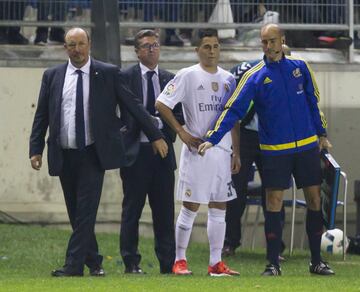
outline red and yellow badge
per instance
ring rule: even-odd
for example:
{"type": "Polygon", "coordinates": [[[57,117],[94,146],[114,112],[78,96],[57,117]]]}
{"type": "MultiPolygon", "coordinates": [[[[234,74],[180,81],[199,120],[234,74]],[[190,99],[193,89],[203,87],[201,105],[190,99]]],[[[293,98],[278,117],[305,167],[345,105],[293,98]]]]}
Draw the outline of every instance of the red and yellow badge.
{"type": "Polygon", "coordinates": [[[302,72],[301,74],[300,68],[295,68],[297,69],[293,70],[293,76],[296,78],[298,78],[302,76],[302,72]]]}
{"type": "Polygon", "coordinates": [[[219,88],[219,86],[217,82],[213,82],[211,83],[212,89],[213,91],[217,92],[219,88]]]}

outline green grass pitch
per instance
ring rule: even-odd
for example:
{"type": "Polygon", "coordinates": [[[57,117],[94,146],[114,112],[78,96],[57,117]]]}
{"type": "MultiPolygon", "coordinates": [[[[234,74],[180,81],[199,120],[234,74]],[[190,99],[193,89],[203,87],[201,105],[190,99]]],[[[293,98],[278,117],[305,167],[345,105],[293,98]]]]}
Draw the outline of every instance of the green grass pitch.
{"type": "Polygon", "coordinates": [[[311,276],[308,271],[308,251],[295,250],[295,255],[290,258],[286,257],[287,261],[282,264],[283,276],[274,278],[260,276],[266,263],[264,249],[258,249],[254,252],[240,249],[234,258],[225,259],[230,267],[241,272],[241,277],[211,278],[207,276],[208,252],[208,244],[190,243],[187,255],[190,269],[194,272],[193,276],[181,277],[160,274],[158,263],[153,250],[153,240],[141,238],[140,243],[140,250],[143,257],[141,266],[148,274],[139,276],[127,275],[123,274],[124,267],[118,249],[119,238],[117,234],[98,234],[98,240],[101,252],[104,256],[104,265],[107,275],[103,278],[96,278],[88,276],[88,270],[85,270],[85,276],[81,278],[54,278],[49,275],[51,270],[62,266],[68,238],[70,233],[53,227],[47,227],[0,224],[0,291],[30,291],[34,292],[43,291],[197,291],[201,292],[210,291],[314,291],[360,291],[360,256],[348,256],[344,263],[340,256],[326,256],[337,275],[331,277],[311,276]]]}

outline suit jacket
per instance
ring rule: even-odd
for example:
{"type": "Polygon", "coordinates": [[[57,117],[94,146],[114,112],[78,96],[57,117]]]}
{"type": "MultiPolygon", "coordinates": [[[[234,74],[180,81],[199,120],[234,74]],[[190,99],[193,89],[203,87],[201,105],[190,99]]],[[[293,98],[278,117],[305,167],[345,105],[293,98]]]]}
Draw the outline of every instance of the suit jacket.
{"type": "MultiPolygon", "coordinates": [[[[94,139],[94,144],[101,166],[104,170],[119,168],[124,165],[128,164],[127,159],[123,131],[124,125],[115,112],[118,104],[121,112],[126,109],[127,114],[132,116],[148,137],[151,142],[164,136],[152,123],[151,117],[141,103],[124,85],[118,67],[116,66],[91,59],[90,72],[89,105],[90,115],[90,123],[94,139]]],[[[48,147],[48,163],[50,175],[60,175],[63,165],[63,152],[60,143],[60,119],[62,94],[66,70],[68,62],[46,70],[43,75],[37,108],[34,119],[30,141],[30,157],[37,154],[42,154],[45,146],[45,138],[48,127],[49,133],[47,141],[48,147]]]]}
{"type": "MultiPolygon", "coordinates": [[[[128,153],[128,166],[132,165],[135,161],[139,151],[140,145],[140,133],[141,129],[139,123],[132,117],[126,114],[122,116],[123,123],[127,124],[126,142],[128,153]]],[[[123,77],[130,90],[143,102],[142,80],[140,64],[137,64],[126,69],[122,73],[123,77]]],[[[172,145],[176,138],[176,134],[164,120],[161,120],[164,126],[162,130],[169,149],[167,157],[165,159],[169,166],[174,170],[176,169],[176,159],[174,149],[172,145]]],[[[166,85],[175,76],[170,72],[159,68],[159,79],[161,92],[166,85]]],[[[184,122],[182,111],[182,106],[179,102],[175,107],[173,111],[176,118],[182,125],[184,122]]],[[[156,115],[161,118],[159,114],[156,115]]]]}

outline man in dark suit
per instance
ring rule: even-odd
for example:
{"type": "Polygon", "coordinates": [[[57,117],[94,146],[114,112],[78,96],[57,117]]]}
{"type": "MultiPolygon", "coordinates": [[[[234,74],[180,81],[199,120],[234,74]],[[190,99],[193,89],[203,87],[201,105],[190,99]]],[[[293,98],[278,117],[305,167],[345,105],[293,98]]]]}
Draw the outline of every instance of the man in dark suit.
{"type": "Polygon", "coordinates": [[[68,244],[64,268],[52,271],[52,276],[83,276],[84,265],[89,266],[91,276],[105,276],[102,266],[102,257],[99,253],[94,228],[98,206],[100,198],[105,170],[119,168],[127,163],[127,158],[123,135],[126,130],[122,122],[116,115],[116,109],[118,104],[121,112],[129,111],[152,142],[154,149],[164,158],[167,153],[167,146],[163,138],[163,134],[151,123],[151,118],[144,108],[124,86],[116,66],[97,61],[89,57],[90,41],[88,34],[82,28],[73,28],[66,34],[64,46],[69,57],[69,62],[46,70],[43,76],[37,109],[35,114],[30,141],[30,158],[32,167],[37,170],[41,169],[46,132],[49,127],[48,143],[48,163],[50,176],[59,176],[63,190],[68,213],[73,231],[68,244]]]}
{"type": "MultiPolygon", "coordinates": [[[[139,222],[147,194],[152,212],[153,225],[155,238],[155,252],[159,261],[161,273],[170,273],[175,255],[174,222],[174,171],[176,167],[176,160],[172,144],[175,140],[176,134],[159,116],[155,109],[155,100],[167,83],[174,75],[158,67],[160,50],[158,34],[151,30],[140,30],[135,37],[135,51],[139,59],[139,63],[129,68],[123,72],[131,90],[138,96],[143,99],[143,103],[155,123],[162,132],[168,145],[169,152],[165,160],[153,154],[149,142],[141,131],[138,122],[128,118],[128,133],[130,137],[128,141],[132,150],[131,156],[132,158],[128,166],[121,168],[120,173],[122,179],[124,194],[120,238],[120,252],[125,264],[125,273],[131,273],[140,274],[144,273],[140,267],[141,256],[138,250],[139,222]]],[[[181,104],[178,104],[175,110],[177,117],[182,120],[181,104]]]]}

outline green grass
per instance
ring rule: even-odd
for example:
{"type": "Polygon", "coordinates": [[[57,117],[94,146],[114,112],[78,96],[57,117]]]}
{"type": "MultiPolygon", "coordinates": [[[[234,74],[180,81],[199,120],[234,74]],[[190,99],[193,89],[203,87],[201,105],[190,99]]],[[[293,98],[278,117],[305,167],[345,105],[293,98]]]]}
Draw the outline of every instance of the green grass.
{"type": "Polygon", "coordinates": [[[239,251],[235,257],[227,260],[228,264],[241,272],[241,277],[213,278],[206,276],[208,260],[208,246],[204,244],[191,243],[188,253],[188,259],[194,275],[189,277],[178,277],[170,275],[160,275],[157,261],[153,251],[153,244],[152,240],[141,238],[140,248],[143,258],[141,265],[148,275],[136,276],[123,274],[124,267],[118,252],[118,244],[119,240],[117,234],[98,234],[99,245],[102,253],[105,257],[104,267],[108,275],[104,278],[94,278],[87,275],[81,278],[53,278],[49,275],[51,270],[62,266],[69,232],[48,227],[8,225],[0,224],[0,291],[148,291],[220,291],[237,291],[241,290],[274,291],[360,291],[360,257],[349,255],[346,262],[342,261],[340,257],[327,257],[336,273],[335,277],[327,277],[311,276],[308,272],[308,257],[307,252],[298,251],[282,265],[283,276],[275,278],[266,278],[258,276],[265,266],[264,250],[260,249],[253,252],[246,250],[239,251]]]}

